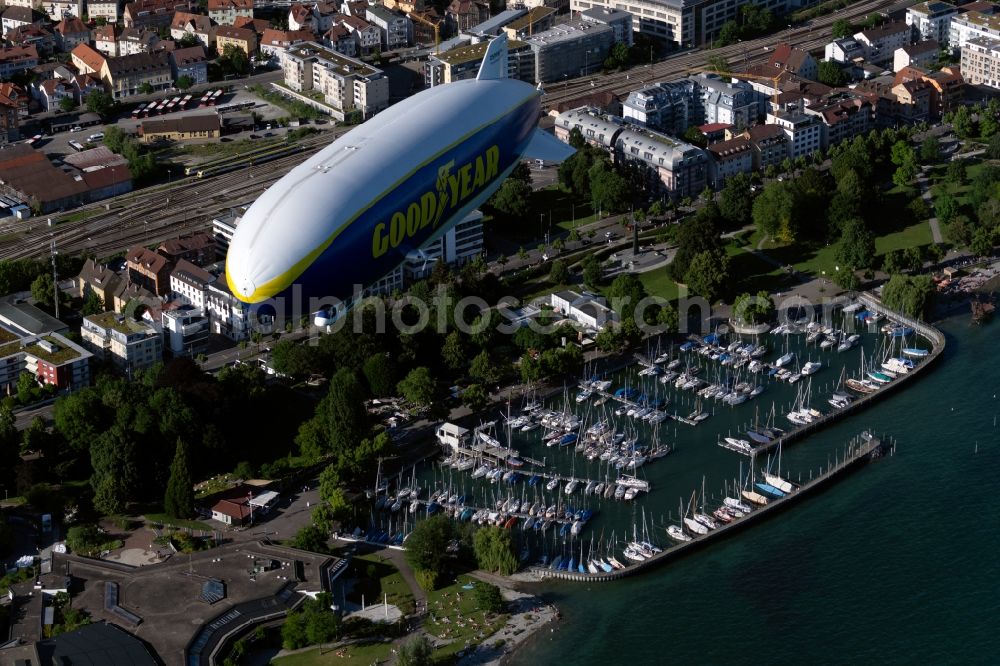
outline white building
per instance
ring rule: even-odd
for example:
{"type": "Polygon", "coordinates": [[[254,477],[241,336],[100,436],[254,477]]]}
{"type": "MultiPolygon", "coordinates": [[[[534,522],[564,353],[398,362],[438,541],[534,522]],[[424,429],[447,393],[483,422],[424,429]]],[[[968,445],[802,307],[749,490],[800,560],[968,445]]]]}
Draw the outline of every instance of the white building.
{"type": "Polygon", "coordinates": [[[139,321],[115,312],[84,316],[81,328],[81,337],[83,344],[98,357],[111,363],[130,377],[137,371],[148,368],[162,360],[163,345],[161,336],[155,327],[144,321],[139,321]]]}
{"type": "Polygon", "coordinates": [[[419,251],[410,253],[403,266],[405,284],[429,277],[438,261],[443,260],[448,266],[461,266],[482,254],[484,241],[482,220],[484,215],[478,209],[471,212],[445,233],[442,237],[423,247],[419,251]]]}
{"type": "Polygon", "coordinates": [[[937,0],[932,0],[928,2],[922,2],[907,9],[905,20],[906,25],[910,26],[914,35],[919,41],[926,40],[934,40],[944,46],[948,45],[952,17],[958,14],[959,10],[956,6],[937,0]]]}
{"type": "Polygon", "coordinates": [[[412,22],[408,17],[395,13],[380,5],[374,5],[367,8],[365,17],[368,22],[379,30],[380,34],[381,46],[382,50],[394,50],[408,46],[412,38],[412,22]]]}
{"type": "Polygon", "coordinates": [[[330,50],[315,42],[306,42],[287,49],[280,55],[285,84],[291,89],[297,92],[317,91],[322,93],[324,102],[331,110],[331,115],[342,121],[349,112],[358,111],[366,119],[389,106],[389,89],[388,80],[383,71],[360,61],[330,50]]]}
{"type": "Polygon", "coordinates": [[[204,269],[193,264],[185,259],[181,259],[170,273],[170,291],[172,299],[202,310],[207,307],[207,288],[217,278],[204,269]]]}
{"type": "Polygon", "coordinates": [[[767,124],[773,124],[781,127],[788,139],[788,152],[790,158],[795,159],[800,156],[809,156],[814,152],[821,149],[824,128],[821,119],[814,115],[808,115],[793,109],[788,111],[781,111],[767,114],[767,124]]]}
{"type": "Polygon", "coordinates": [[[754,124],[760,107],[760,96],[750,83],[737,80],[726,80],[718,75],[702,73],[692,78],[696,81],[700,95],[700,114],[696,121],[705,124],[719,123],[732,125],[738,128],[744,128],[754,124]]]}
{"type": "Polygon", "coordinates": [[[888,65],[892,63],[894,52],[910,43],[911,39],[911,29],[904,22],[889,23],[876,28],[864,30],[853,35],[854,39],[858,41],[866,50],[866,60],[877,65],[888,65]]]}
{"type": "Polygon", "coordinates": [[[713,188],[719,188],[724,184],[725,180],[739,173],[750,173],[754,166],[754,152],[753,147],[749,139],[741,135],[728,140],[719,142],[709,145],[706,149],[709,159],[709,175],[713,188]]]}
{"type": "MultiPolygon", "coordinates": [[[[590,331],[599,331],[618,320],[617,312],[608,307],[606,301],[603,297],[585,292],[583,294],[570,290],[550,294],[550,304],[555,312],[562,315],[590,331]]],[[[633,307],[638,304],[629,304],[633,307]]]]}
{"type": "Polygon", "coordinates": [[[895,51],[893,61],[893,71],[897,72],[906,67],[912,66],[917,67],[924,67],[937,60],[940,50],[940,46],[936,40],[928,40],[899,48],[895,51]]]}
{"type": "Polygon", "coordinates": [[[864,46],[852,37],[835,39],[826,45],[824,51],[824,56],[826,60],[845,64],[851,63],[858,59],[866,58],[867,52],[864,46]]]}
{"type": "Polygon", "coordinates": [[[961,50],[961,71],[966,83],[974,85],[984,85],[1000,89],[1000,40],[981,38],[975,38],[967,41],[961,50]]]}
{"type": "Polygon", "coordinates": [[[633,29],[633,16],[629,12],[614,8],[602,7],[596,7],[580,13],[580,17],[585,21],[604,24],[612,27],[614,31],[614,42],[624,43],[630,47],[634,44],[633,29]]]}
{"type": "Polygon", "coordinates": [[[959,52],[969,40],[980,38],[1000,39],[1000,14],[990,14],[978,11],[970,11],[951,17],[948,41],[949,47],[959,52]]]}
{"type": "Polygon", "coordinates": [[[170,350],[174,356],[194,356],[206,350],[210,330],[209,319],[204,314],[203,310],[188,306],[183,306],[173,310],[165,310],[161,312],[161,322],[166,348],[170,350]]]}
{"type": "Polygon", "coordinates": [[[440,445],[451,449],[455,449],[459,447],[467,447],[469,443],[469,429],[451,423],[445,422],[438,427],[435,433],[437,439],[440,445]]]}

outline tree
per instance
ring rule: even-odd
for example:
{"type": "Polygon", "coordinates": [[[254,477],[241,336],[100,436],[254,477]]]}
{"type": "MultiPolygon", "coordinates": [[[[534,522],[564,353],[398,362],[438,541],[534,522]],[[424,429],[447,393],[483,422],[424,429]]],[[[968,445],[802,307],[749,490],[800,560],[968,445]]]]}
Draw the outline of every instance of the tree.
{"type": "Polygon", "coordinates": [[[933,303],[934,285],[931,276],[927,275],[911,276],[893,275],[882,289],[882,300],[887,307],[913,317],[926,317],[933,303]]]}
{"type": "Polygon", "coordinates": [[[972,137],[975,130],[972,117],[968,107],[964,106],[961,106],[952,114],[951,123],[956,134],[960,139],[966,139],[972,137]]]}
{"type": "Polygon", "coordinates": [[[994,133],[992,137],[990,137],[985,154],[988,159],[1000,159],[1000,133],[994,133]]]}
{"type": "Polygon", "coordinates": [[[603,276],[603,271],[599,260],[593,254],[589,254],[582,262],[582,275],[585,286],[595,289],[599,286],[603,276]]]}
{"type": "Polygon", "coordinates": [[[1000,124],[995,116],[980,114],[979,131],[980,137],[984,139],[991,139],[997,135],[1000,130],[1000,124]]]}
{"type": "Polygon", "coordinates": [[[89,555],[94,552],[101,542],[101,536],[95,524],[84,524],[70,527],[66,536],[66,544],[69,548],[71,552],[81,555],[89,555]]]}
{"type": "Polygon", "coordinates": [[[924,163],[931,163],[940,160],[940,143],[938,137],[929,134],[922,142],[920,148],[920,160],[924,163]]]}
{"type": "Polygon", "coordinates": [[[751,187],[751,179],[749,175],[741,172],[727,179],[721,193],[719,201],[719,207],[722,217],[733,226],[740,227],[750,223],[752,219],[752,209],[754,197],[751,187]]]}
{"type": "Polygon", "coordinates": [[[722,47],[734,44],[740,39],[741,31],[739,24],[734,20],[727,20],[721,27],[717,37],[713,45],[715,47],[722,47]]]}
{"type": "Polygon", "coordinates": [[[489,396],[481,384],[472,384],[462,394],[462,403],[474,412],[479,412],[486,408],[489,403],[489,396]]]}
{"type": "Polygon", "coordinates": [[[893,183],[900,187],[904,187],[914,180],[918,172],[917,164],[913,161],[909,161],[897,167],[893,174],[893,183]]]}
{"type": "Polygon", "coordinates": [[[628,45],[623,42],[617,42],[611,49],[608,56],[604,62],[605,69],[618,69],[627,65],[629,60],[629,52],[628,45]]]}
{"type": "Polygon", "coordinates": [[[233,44],[226,44],[223,51],[222,58],[231,70],[237,74],[245,74],[248,70],[249,62],[248,57],[245,51],[233,44]]]}
{"type": "Polygon", "coordinates": [[[421,367],[413,368],[397,386],[398,392],[408,401],[414,404],[422,406],[430,405],[433,400],[436,385],[428,367],[421,367]]]}
{"type": "Polygon", "coordinates": [[[834,278],[836,284],[846,291],[857,291],[860,287],[860,281],[854,270],[845,268],[846,269],[836,271],[834,278]]]}
{"type": "Polygon", "coordinates": [[[696,293],[713,302],[721,296],[722,289],[729,279],[729,257],[721,250],[717,249],[698,253],[691,260],[685,280],[686,284],[696,293]]]}
{"type": "Polygon", "coordinates": [[[959,211],[959,203],[952,195],[946,192],[943,192],[935,198],[934,203],[935,214],[939,221],[946,224],[950,222],[955,218],[959,211]]]}
{"type": "Polygon", "coordinates": [[[95,113],[103,117],[107,115],[112,109],[114,105],[114,98],[104,90],[96,89],[89,92],[85,98],[85,104],[88,112],[95,113]]]}
{"type": "Polygon", "coordinates": [[[620,212],[627,209],[631,195],[629,182],[605,161],[601,160],[595,163],[591,168],[589,174],[591,195],[594,208],[609,212],[620,212]]]}
{"type": "MultiPolygon", "coordinates": [[[[56,292],[53,275],[49,272],[43,272],[31,284],[30,290],[32,297],[39,306],[52,310],[56,292]]],[[[59,293],[61,303],[64,299],[61,291],[59,293]]]]}
{"type": "Polygon", "coordinates": [[[371,391],[371,395],[378,397],[388,397],[393,395],[398,381],[396,369],[396,365],[386,353],[379,352],[367,358],[362,371],[371,391]]]}
{"type": "Polygon", "coordinates": [[[646,296],[645,287],[636,275],[630,274],[621,274],[614,279],[607,293],[612,308],[620,313],[623,319],[634,319],[635,309],[646,296]]]}
{"type": "Polygon", "coordinates": [[[8,406],[2,405],[0,409],[0,479],[7,483],[14,470],[20,462],[19,451],[21,442],[21,438],[15,424],[16,420],[14,414],[8,406]]]}
{"type": "Polygon", "coordinates": [[[81,308],[81,315],[86,316],[105,312],[105,305],[102,298],[94,291],[88,290],[81,308]]]}
{"type": "Polygon", "coordinates": [[[64,97],[59,100],[58,105],[59,109],[64,112],[70,112],[76,109],[77,105],[76,100],[71,96],[67,96],[69,97],[64,97]]]}
{"type": "Polygon", "coordinates": [[[467,346],[460,332],[456,330],[449,333],[445,338],[441,348],[441,357],[447,367],[455,373],[465,368],[468,361],[468,353],[467,346]]]}
{"type": "Polygon", "coordinates": [[[491,200],[491,204],[495,209],[511,218],[524,218],[530,210],[530,198],[532,194],[531,186],[520,179],[507,178],[491,200]]]}
{"type": "Polygon", "coordinates": [[[308,645],[308,639],[306,635],[306,624],[303,612],[293,611],[288,613],[284,622],[281,627],[282,644],[285,649],[292,650],[299,649],[308,645]]]}
{"type": "Polygon", "coordinates": [[[271,364],[275,371],[297,379],[307,376],[313,368],[314,355],[311,347],[297,343],[291,340],[279,340],[273,347],[271,353],[271,364]]]}
{"type": "Polygon", "coordinates": [[[946,228],[944,233],[947,240],[952,244],[958,247],[965,247],[969,246],[973,238],[973,230],[967,217],[963,215],[957,215],[946,228]]]}
{"type": "Polygon", "coordinates": [[[476,530],[474,538],[474,551],[478,566],[487,571],[504,575],[511,575],[518,569],[518,561],[515,553],[510,531],[493,526],[476,530]]]}
{"type": "Polygon", "coordinates": [[[978,257],[984,257],[991,256],[993,253],[995,234],[993,230],[984,228],[979,228],[974,234],[969,247],[973,254],[978,257]]]}
{"type": "Polygon", "coordinates": [[[397,666],[430,666],[434,663],[433,654],[433,648],[427,637],[422,633],[416,633],[400,645],[396,658],[396,662],[397,666]]]}
{"type": "Polygon", "coordinates": [[[832,87],[838,87],[844,85],[847,81],[847,77],[839,65],[835,61],[824,60],[818,63],[817,74],[817,78],[819,82],[832,87]]]}
{"type": "Polygon", "coordinates": [[[737,320],[753,324],[763,322],[773,315],[774,311],[774,305],[769,293],[763,290],[754,295],[748,293],[744,293],[738,296],[734,302],[733,309],[733,313],[737,320]]]}
{"type": "Polygon", "coordinates": [[[193,487],[187,461],[187,446],[182,439],[177,439],[174,457],[170,469],[170,474],[164,499],[164,509],[167,515],[176,518],[186,518],[194,514],[194,496],[193,487]]]}
{"type": "Polygon", "coordinates": [[[324,553],[328,551],[327,540],[327,534],[322,527],[314,524],[310,524],[300,529],[296,534],[292,541],[292,545],[296,548],[313,552],[324,553]]]}
{"type": "Polygon", "coordinates": [[[837,39],[847,37],[851,37],[855,31],[851,23],[845,19],[836,19],[831,26],[831,34],[834,39],[837,39]]]}
{"type": "Polygon", "coordinates": [[[977,208],[977,218],[981,227],[989,229],[993,229],[1000,228],[1000,200],[996,199],[990,199],[977,208]]]}
{"type": "Polygon", "coordinates": [[[138,88],[138,92],[141,94],[146,95],[153,94],[154,90],[153,86],[147,82],[142,82],[138,88]]]}
{"type": "Polygon", "coordinates": [[[687,143],[704,148],[707,144],[707,140],[705,136],[696,125],[692,125],[687,128],[682,137],[687,143]]]}
{"type": "Polygon", "coordinates": [[[501,378],[502,372],[489,351],[485,349],[472,359],[469,370],[469,375],[473,378],[489,384],[495,383],[501,378]]]}
{"type": "Polygon", "coordinates": [[[754,201],[752,209],[752,218],[758,229],[764,233],[783,242],[793,242],[796,236],[794,220],[795,198],[791,188],[787,183],[772,181],[766,185],[761,193],[754,201]]]}
{"type": "Polygon", "coordinates": [[[407,541],[405,555],[407,561],[415,570],[427,572],[432,578],[423,581],[433,585],[437,578],[444,572],[447,554],[447,548],[454,536],[454,527],[452,521],[442,515],[436,515],[416,524],[407,541]]]}
{"type": "Polygon", "coordinates": [[[569,271],[565,261],[561,259],[557,259],[552,262],[549,278],[552,283],[557,285],[566,284],[569,280],[569,271]]]}
{"type": "Polygon", "coordinates": [[[837,261],[851,269],[859,269],[870,268],[874,265],[875,249],[874,235],[860,218],[852,218],[844,224],[840,245],[837,250],[837,261]]]}
{"type": "Polygon", "coordinates": [[[353,372],[346,368],[342,368],[330,378],[328,393],[320,402],[316,410],[316,433],[323,452],[328,451],[339,454],[349,451],[368,435],[370,430],[367,413],[363,401],[358,398],[364,395],[364,391],[353,372]]]}
{"type": "Polygon", "coordinates": [[[476,581],[474,592],[478,608],[486,612],[497,614],[502,613],[505,607],[505,603],[500,590],[498,586],[480,581],[476,581]]]}
{"type": "Polygon", "coordinates": [[[950,160],[945,171],[945,180],[949,183],[956,184],[960,184],[965,181],[967,173],[967,165],[965,160],[950,160]]]}
{"type": "Polygon", "coordinates": [[[187,75],[182,75],[176,79],[174,86],[181,91],[185,91],[194,85],[194,79],[187,75]]]}

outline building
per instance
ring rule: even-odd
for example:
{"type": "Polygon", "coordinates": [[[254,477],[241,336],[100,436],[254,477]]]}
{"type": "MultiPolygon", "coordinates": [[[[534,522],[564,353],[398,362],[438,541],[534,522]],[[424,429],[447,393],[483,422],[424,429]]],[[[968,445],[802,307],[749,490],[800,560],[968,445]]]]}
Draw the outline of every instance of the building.
{"type": "Polygon", "coordinates": [[[781,127],[787,138],[787,158],[796,159],[801,156],[811,156],[815,151],[823,149],[824,124],[815,114],[808,114],[793,108],[788,110],[777,110],[767,115],[767,123],[781,127]]]}
{"type": "Polygon", "coordinates": [[[363,55],[367,55],[373,53],[381,47],[382,36],[379,28],[369,23],[362,18],[355,16],[343,16],[333,25],[342,27],[355,36],[359,51],[363,55]]]}
{"type": "Polygon", "coordinates": [[[113,97],[118,100],[143,93],[143,88],[148,87],[153,91],[161,91],[170,88],[173,83],[170,64],[166,53],[160,52],[138,53],[106,59],[104,68],[100,73],[101,78],[109,89],[113,97]]]}
{"type": "Polygon", "coordinates": [[[692,107],[695,99],[696,83],[690,78],[681,80],[651,84],[631,92],[623,105],[622,114],[626,122],[675,135],[682,135],[692,123],[692,107]]]}
{"type": "Polygon", "coordinates": [[[85,14],[83,0],[43,0],[39,6],[43,11],[47,12],[52,21],[56,21],[73,17],[82,18],[85,14]]]}
{"type": "Polygon", "coordinates": [[[164,309],[161,313],[161,321],[165,344],[165,348],[175,356],[194,356],[207,350],[210,330],[209,319],[202,310],[188,305],[183,305],[175,309],[164,309]]]}
{"type": "Polygon", "coordinates": [[[490,12],[489,3],[477,0],[452,0],[446,11],[446,20],[451,32],[466,32],[489,18],[490,12]]]}
{"type": "MultiPolygon", "coordinates": [[[[322,37],[322,43],[329,48],[336,52],[349,57],[357,57],[361,50],[359,33],[350,31],[346,26],[338,24],[331,27],[322,37]]],[[[296,43],[304,41],[311,41],[315,40],[315,35],[311,35],[304,39],[300,39],[296,43]]],[[[298,31],[304,33],[307,31],[298,31]]]]}
{"type": "Polygon", "coordinates": [[[502,32],[504,27],[508,25],[513,21],[527,14],[528,10],[520,7],[518,8],[508,8],[494,15],[485,21],[469,29],[468,34],[480,40],[487,39],[497,36],[502,32]]]}
{"type": "Polygon", "coordinates": [[[867,61],[877,65],[887,66],[891,64],[896,50],[905,46],[911,42],[911,28],[903,22],[892,22],[879,27],[864,30],[853,35],[854,39],[865,48],[867,61]]]}
{"type": "Polygon", "coordinates": [[[280,62],[281,53],[293,46],[300,43],[315,40],[315,34],[309,30],[285,31],[269,28],[264,31],[259,41],[260,53],[269,58],[275,63],[280,62]]]}
{"type": "Polygon", "coordinates": [[[162,360],[163,352],[162,336],[150,323],[116,312],[110,311],[98,314],[84,316],[80,332],[83,343],[95,356],[113,365],[119,370],[131,377],[136,372],[151,367],[162,360]]]}
{"type": "Polygon", "coordinates": [[[778,44],[773,51],[766,65],[770,71],[787,71],[806,79],[817,80],[817,62],[807,51],[794,47],[784,42],[778,44]]]}
{"type": "Polygon", "coordinates": [[[726,179],[740,173],[750,173],[754,167],[754,151],[751,142],[742,135],[731,139],[711,144],[705,149],[708,155],[709,177],[713,187],[717,189],[723,185],[726,179]]]}
{"type": "Polygon", "coordinates": [[[844,64],[854,63],[864,59],[867,53],[865,47],[857,40],[852,37],[836,39],[825,45],[824,56],[826,60],[844,64]]]}
{"type": "Polygon", "coordinates": [[[986,11],[972,10],[951,17],[949,30],[948,45],[952,50],[960,52],[968,41],[979,38],[994,39],[1000,39],[1000,14],[990,9],[986,11]]]}
{"type": "Polygon", "coordinates": [[[940,49],[940,45],[934,40],[920,42],[902,47],[895,51],[893,59],[893,72],[898,71],[908,66],[924,67],[929,65],[937,60],[940,49]]]}
{"type": "Polygon", "coordinates": [[[95,50],[100,54],[107,57],[116,57],[118,54],[118,31],[116,26],[112,24],[105,24],[107,25],[94,27],[93,36],[93,47],[89,50],[95,50]]]}
{"type": "Polygon", "coordinates": [[[628,128],[620,132],[616,138],[615,153],[616,162],[629,162],[639,167],[639,171],[650,183],[674,198],[694,197],[698,195],[707,184],[708,168],[705,152],[694,146],[650,130],[628,128]]]}
{"type": "Polygon", "coordinates": [[[870,101],[863,96],[849,92],[838,92],[825,97],[822,102],[803,108],[806,114],[819,117],[824,125],[821,137],[821,147],[825,149],[862,134],[866,134],[873,128],[873,109],[870,101]]]}
{"type": "Polygon", "coordinates": [[[17,46],[0,48],[0,79],[9,79],[18,73],[33,69],[39,64],[39,57],[37,48],[33,45],[23,47],[17,46]]]}
{"type": "Polygon", "coordinates": [[[590,74],[600,70],[614,42],[614,29],[608,25],[576,19],[525,38],[535,54],[535,81],[541,83],[560,81],[568,78],[590,74]]]}
{"type": "Polygon", "coordinates": [[[69,52],[79,44],[86,44],[90,42],[91,36],[89,28],[83,23],[81,19],[74,17],[70,17],[62,20],[54,26],[54,31],[59,49],[64,52],[69,52]]]}
{"type": "Polygon", "coordinates": [[[175,81],[184,76],[188,77],[193,81],[193,85],[208,83],[207,64],[207,57],[203,46],[199,45],[193,47],[178,49],[168,53],[168,59],[171,69],[171,76],[175,81]]]}
{"type": "MultiPolygon", "coordinates": [[[[39,308],[27,302],[21,302],[11,297],[5,297],[0,300],[0,337],[9,334],[21,338],[37,336],[53,332],[64,333],[69,330],[68,326],[39,308]]],[[[9,341],[14,338],[8,337],[3,342],[9,341]]]]}
{"type": "MultiPolygon", "coordinates": [[[[444,52],[430,55],[424,66],[425,87],[430,87],[455,81],[475,78],[477,74],[488,45],[486,41],[457,48],[444,52]]],[[[534,52],[528,44],[516,40],[508,42],[508,78],[531,82],[535,80],[535,67],[534,52]]]]}
{"type": "Polygon", "coordinates": [[[221,132],[221,119],[217,113],[208,113],[171,118],[142,120],[139,129],[139,140],[145,144],[160,141],[213,141],[219,139],[221,132]]]}
{"type": "MultiPolygon", "coordinates": [[[[524,12],[508,21],[501,29],[507,36],[509,40],[520,40],[538,33],[551,29],[555,23],[556,10],[550,7],[540,6],[524,12]]],[[[472,34],[480,34],[477,30],[472,34]]]]}
{"type": "Polygon", "coordinates": [[[122,4],[120,0],[87,0],[87,11],[89,18],[94,19],[102,18],[109,24],[116,24],[122,17],[122,4]]]}
{"type": "Polygon", "coordinates": [[[242,526],[249,522],[253,510],[245,500],[239,500],[221,499],[212,507],[211,511],[212,519],[230,526],[242,526]]]}
{"type": "Polygon", "coordinates": [[[913,67],[907,67],[896,73],[895,83],[912,78],[920,78],[928,83],[933,89],[930,114],[933,120],[939,119],[945,114],[956,109],[961,104],[965,90],[965,81],[959,68],[945,67],[936,71],[926,71],[913,67]]]}
{"type": "Polygon", "coordinates": [[[45,22],[45,15],[40,13],[29,7],[11,6],[7,6],[0,16],[0,24],[2,27],[4,37],[9,32],[24,26],[33,26],[42,27],[45,22]]]}
{"type": "Polygon", "coordinates": [[[288,49],[282,55],[282,66],[285,84],[292,90],[298,92],[317,91],[323,93],[323,101],[330,109],[333,116],[342,121],[348,113],[360,112],[363,118],[367,118],[387,107],[389,102],[389,92],[388,79],[382,71],[365,63],[332,51],[314,42],[307,42],[288,49]]]}
{"type": "Polygon", "coordinates": [[[478,210],[473,210],[438,239],[421,248],[420,253],[410,253],[403,265],[404,286],[429,277],[438,261],[442,261],[450,267],[462,266],[483,253],[484,246],[483,223],[483,213],[478,210]]]}
{"type": "Polygon", "coordinates": [[[728,81],[716,74],[702,73],[692,77],[697,87],[693,113],[690,119],[694,124],[717,123],[729,124],[739,128],[748,127],[755,122],[759,112],[759,95],[750,83],[733,79],[728,81]]]}
{"type": "Polygon", "coordinates": [[[175,263],[184,260],[199,266],[203,266],[215,262],[217,243],[211,234],[201,232],[166,240],[157,247],[156,251],[175,263]]]}
{"type": "Polygon", "coordinates": [[[628,12],[617,8],[598,7],[580,12],[580,17],[586,21],[610,25],[614,31],[614,42],[623,43],[630,47],[634,45],[633,26],[633,16],[628,12]]]}
{"type": "Polygon", "coordinates": [[[995,88],[1000,88],[1000,39],[980,38],[968,39],[961,50],[961,71],[963,76],[968,83],[974,85],[983,85],[995,88]]]}
{"type": "Polygon", "coordinates": [[[173,14],[170,26],[170,35],[172,39],[179,42],[189,35],[195,37],[202,46],[207,48],[214,43],[214,32],[211,19],[204,15],[178,11],[173,14]]]}
{"type": "Polygon", "coordinates": [[[38,83],[36,88],[37,92],[36,98],[44,111],[53,111],[60,110],[60,105],[65,100],[70,100],[74,106],[78,103],[78,92],[73,82],[60,79],[48,79],[38,83]]]}
{"type": "Polygon", "coordinates": [[[0,387],[7,393],[16,391],[18,379],[25,372],[31,374],[39,384],[53,386],[57,389],[71,391],[90,385],[90,352],[56,332],[52,332],[18,337],[6,330],[0,329],[0,387]]]}
{"type": "Polygon", "coordinates": [[[82,267],[80,272],[74,280],[78,295],[84,299],[91,293],[95,294],[100,298],[107,308],[112,306],[115,293],[123,283],[121,277],[106,264],[97,264],[94,259],[88,258],[82,267]]]}
{"type": "Polygon", "coordinates": [[[141,246],[137,246],[128,250],[126,254],[126,263],[127,279],[129,283],[141,287],[158,296],[163,296],[169,294],[169,277],[172,266],[169,260],[161,254],[141,246]]]}
{"type": "Polygon", "coordinates": [[[587,108],[569,110],[559,114],[554,125],[554,135],[563,142],[569,143],[572,130],[579,130],[585,141],[591,146],[603,149],[613,154],[618,134],[624,129],[624,125],[608,116],[587,108]]]}
{"type": "Polygon", "coordinates": [[[237,28],[227,25],[220,25],[215,28],[215,34],[216,48],[219,53],[223,53],[228,45],[243,51],[248,57],[252,56],[257,50],[257,35],[253,30],[246,28],[237,28]]]}
{"type": "MultiPolygon", "coordinates": [[[[18,101],[0,91],[0,146],[2,146],[20,139],[20,117],[18,101]]],[[[12,86],[12,84],[6,84],[12,86]]]]}
{"type": "Polygon", "coordinates": [[[125,4],[122,19],[125,28],[157,28],[169,26],[175,11],[194,12],[196,5],[192,0],[134,0],[125,4]]]}
{"type": "Polygon", "coordinates": [[[69,173],[53,166],[43,153],[24,143],[7,146],[0,154],[0,194],[28,203],[45,213],[56,210],[73,208],[91,200],[89,189],[82,175],[69,173]]]}
{"type": "Polygon", "coordinates": [[[745,130],[743,135],[749,140],[752,148],[753,168],[757,170],[764,170],[771,166],[779,167],[789,154],[788,147],[788,138],[781,126],[771,124],[760,124],[745,130]]]}
{"type": "MultiPolygon", "coordinates": [[[[618,321],[617,313],[609,307],[604,297],[585,292],[581,293],[569,290],[554,293],[550,295],[550,305],[554,311],[591,332],[597,332],[618,321]]],[[[631,304],[632,308],[637,304],[631,304]]]]}
{"type": "Polygon", "coordinates": [[[397,14],[382,6],[375,5],[366,7],[365,20],[378,29],[380,34],[380,42],[382,50],[393,50],[404,48],[410,44],[413,32],[411,20],[404,15],[397,14]]]}
{"type": "Polygon", "coordinates": [[[208,0],[207,6],[208,14],[212,21],[220,25],[233,25],[238,17],[244,17],[252,19],[254,15],[254,4],[253,0],[208,0]]]}
{"type": "Polygon", "coordinates": [[[905,22],[911,29],[913,38],[917,41],[933,40],[944,46],[948,46],[952,17],[959,13],[958,7],[938,0],[932,0],[909,7],[906,11],[905,22]]]}
{"type": "Polygon", "coordinates": [[[121,31],[118,38],[118,56],[132,55],[140,53],[149,53],[157,50],[160,40],[157,31],[143,27],[141,28],[126,28],[121,31]]]}

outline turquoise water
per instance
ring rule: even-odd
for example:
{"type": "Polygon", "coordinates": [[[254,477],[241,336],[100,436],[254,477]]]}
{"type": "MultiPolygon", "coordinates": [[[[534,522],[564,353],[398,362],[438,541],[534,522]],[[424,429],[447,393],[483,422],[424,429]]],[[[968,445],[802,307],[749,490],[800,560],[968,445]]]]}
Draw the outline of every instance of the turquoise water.
{"type": "MultiPolygon", "coordinates": [[[[1000,649],[1000,509],[998,503],[1000,356],[996,351],[997,325],[970,329],[967,317],[944,324],[949,346],[938,365],[908,388],[788,449],[783,461],[792,474],[822,464],[862,429],[871,428],[897,439],[896,454],[843,477],[834,486],[763,523],[687,557],[625,581],[592,585],[555,582],[529,586],[559,607],[564,619],[513,656],[513,664],[555,663],[568,659],[577,664],[768,661],[783,662],[996,663],[1000,649]]],[[[649,475],[682,479],[662,492],[673,496],[652,502],[659,488],[648,498],[650,512],[677,510],[678,490],[705,475],[710,494],[735,474],[741,457],[704,442],[691,441],[649,469],[649,475]],[[684,455],[684,446],[709,446],[724,454],[684,455]]]]}

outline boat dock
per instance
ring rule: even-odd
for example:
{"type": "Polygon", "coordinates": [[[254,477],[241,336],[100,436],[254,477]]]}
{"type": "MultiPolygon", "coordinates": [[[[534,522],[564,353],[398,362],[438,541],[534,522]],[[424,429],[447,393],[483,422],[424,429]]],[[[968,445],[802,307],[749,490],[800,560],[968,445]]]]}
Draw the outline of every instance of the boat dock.
{"type": "Polygon", "coordinates": [[[846,406],[824,414],[813,421],[790,430],[768,443],[754,446],[753,451],[749,452],[732,447],[723,442],[722,446],[751,457],[767,452],[781,445],[786,445],[824,427],[843,416],[862,410],[888,394],[895,393],[899,386],[907,385],[915,378],[931,367],[944,350],[946,343],[944,335],[935,328],[925,323],[888,310],[877,298],[865,292],[858,295],[858,300],[871,310],[884,313],[889,319],[910,327],[930,342],[932,347],[928,356],[911,371],[898,377],[890,383],[884,385],[878,390],[858,397],[846,406]]]}
{"type": "Polygon", "coordinates": [[[577,582],[600,582],[616,580],[639,573],[687,554],[727,536],[745,527],[758,522],[793,504],[803,497],[820,490],[862,464],[881,457],[891,450],[892,444],[881,438],[865,432],[849,443],[843,459],[836,460],[826,469],[821,469],[817,475],[804,482],[790,493],[779,499],[770,499],[767,505],[756,507],[750,514],[718,527],[704,535],[693,535],[690,541],[674,542],[662,551],[643,561],[634,563],[620,570],[596,573],[583,573],[548,569],[540,566],[529,567],[528,572],[542,579],[553,579],[577,582]]]}

